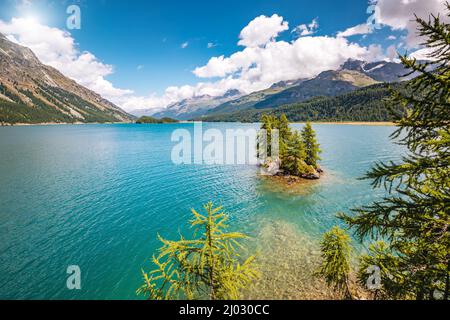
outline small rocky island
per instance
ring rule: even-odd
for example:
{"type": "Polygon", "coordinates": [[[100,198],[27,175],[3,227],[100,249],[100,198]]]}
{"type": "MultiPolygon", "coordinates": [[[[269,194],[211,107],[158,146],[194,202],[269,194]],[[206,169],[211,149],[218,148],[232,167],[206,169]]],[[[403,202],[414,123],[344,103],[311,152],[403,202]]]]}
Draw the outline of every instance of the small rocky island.
{"type": "Polygon", "coordinates": [[[272,115],[264,114],[261,119],[262,123],[261,129],[267,131],[268,158],[262,166],[269,176],[273,176],[279,178],[283,178],[287,184],[291,185],[303,179],[312,180],[317,180],[321,178],[323,171],[318,162],[320,158],[319,154],[321,153],[320,147],[317,141],[316,134],[310,123],[307,123],[301,132],[291,129],[287,117],[283,114],[279,119],[272,115]],[[273,155],[271,150],[272,140],[272,132],[278,129],[279,141],[279,149],[278,156],[273,155]]]}

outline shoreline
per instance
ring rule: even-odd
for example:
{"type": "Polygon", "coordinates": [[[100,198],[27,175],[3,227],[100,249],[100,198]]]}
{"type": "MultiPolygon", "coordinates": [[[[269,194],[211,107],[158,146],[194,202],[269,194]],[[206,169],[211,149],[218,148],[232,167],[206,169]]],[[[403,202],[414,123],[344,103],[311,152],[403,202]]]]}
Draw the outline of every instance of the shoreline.
{"type": "Polygon", "coordinates": [[[0,127],[13,127],[17,126],[18,127],[39,126],[57,126],[62,125],[66,126],[73,125],[99,125],[120,124],[133,124],[133,122],[108,122],[102,123],[98,122],[86,123],[81,122],[67,123],[45,122],[47,123],[17,123],[13,124],[9,123],[0,123],[0,127]]]}
{"type": "MultiPolygon", "coordinates": [[[[9,123],[0,123],[0,127],[29,126],[46,126],[69,125],[97,125],[120,124],[136,124],[133,122],[112,122],[100,123],[96,122],[90,123],[77,122],[73,123],[54,123],[51,122],[47,123],[17,123],[13,124],[9,123]]],[[[356,122],[349,121],[344,122],[310,122],[311,124],[316,125],[339,125],[362,126],[395,126],[395,122],[378,122],[354,121],[356,122]]],[[[243,123],[241,122],[204,122],[207,123],[243,123]]],[[[179,124],[188,123],[194,123],[189,121],[180,121],[179,124]]],[[[292,122],[292,124],[304,124],[307,122],[292,122]]]]}
{"type": "MultiPolygon", "coordinates": [[[[343,122],[310,122],[311,124],[318,125],[344,125],[365,126],[395,126],[395,122],[388,122],[384,121],[380,122],[358,121],[352,122],[350,121],[347,121],[343,122]]],[[[294,124],[304,124],[307,122],[291,122],[294,124]]]]}

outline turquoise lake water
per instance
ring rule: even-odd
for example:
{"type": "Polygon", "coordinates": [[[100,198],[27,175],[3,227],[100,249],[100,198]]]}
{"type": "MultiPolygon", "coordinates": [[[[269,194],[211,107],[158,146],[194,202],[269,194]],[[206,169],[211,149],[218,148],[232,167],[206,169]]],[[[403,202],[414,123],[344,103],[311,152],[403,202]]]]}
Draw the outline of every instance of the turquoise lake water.
{"type": "MultiPolygon", "coordinates": [[[[157,232],[168,239],[177,239],[179,231],[185,231],[191,208],[201,209],[202,205],[211,200],[222,204],[230,215],[232,228],[252,235],[256,235],[265,221],[281,221],[294,226],[297,232],[316,239],[338,222],[334,215],[340,211],[348,212],[356,206],[367,204],[383,195],[380,190],[372,190],[368,181],[357,180],[377,161],[395,160],[401,156],[402,149],[388,138],[395,128],[379,126],[314,125],[323,151],[322,164],[327,174],[321,182],[306,186],[307,191],[296,193],[283,192],[258,176],[256,166],[242,166],[174,165],[171,161],[171,152],[175,143],[171,142],[171,133],[178,128],[193,129],[193,124],[159,125],[124,125],[92,125],[9,127],[0,128],[0,299],[136,299],[135,289],[141,284],[141,269],[150,267],[149,258],[160,245],[156,239],[157,232]],[[66,288],[66,270],[69,265],[79,265],[82,273],[82,290],[72,292],[66,288]]],[[[250,124],[204,124],[204,129],[252,128],[257,126],[250,124]]]]}

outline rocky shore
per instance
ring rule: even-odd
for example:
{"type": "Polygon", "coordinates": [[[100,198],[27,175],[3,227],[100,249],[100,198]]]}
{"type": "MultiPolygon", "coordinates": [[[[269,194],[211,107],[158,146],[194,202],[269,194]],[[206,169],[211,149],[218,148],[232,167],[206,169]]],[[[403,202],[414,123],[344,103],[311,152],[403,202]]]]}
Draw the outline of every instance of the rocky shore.
{"type": "Polygon", "coordinates": [[[269,159],[265,164],[261,166],[264,175],[272,177],[280,181],[284,181],[287,185],[291,185],[298,184],[305,180],[319,180],[323,175],[325,173],[323,169],[319,167],[315,168],[310,167],[308,173],[297,175],[293,175],[285,172],[281,167],[281,161],[278,159],[273,160],[269,159]]]}

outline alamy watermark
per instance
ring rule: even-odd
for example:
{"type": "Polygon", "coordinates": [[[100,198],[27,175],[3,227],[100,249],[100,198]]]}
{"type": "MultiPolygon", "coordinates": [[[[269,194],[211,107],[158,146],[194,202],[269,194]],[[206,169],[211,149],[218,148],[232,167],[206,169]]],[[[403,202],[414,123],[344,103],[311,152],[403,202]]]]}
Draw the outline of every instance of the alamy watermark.
{"type": "MultiPolygon", "coordinates": [[[[373,265],[366,268],[366,274],[369,274],[366,282],[366,286],[368,290],[373,291],[377,291],[383,289],[382,270],[379,266],[373,265]]],[[[433,292],[433,298],[437,300],[444,300],[444,291],[436,288],[433,292]]],[[[384,274],[389,280],[394,281],[394,276],[390,273],[383,269],[384,274]]],[[[443,287],[443,284],[439,282],[435,282],[434,285],[437,287],[443,287]]]]}
{"type": "Polygon", "coordinates": [[[67,7],[66,12],[69,15],[66,21],[66,25],[69,30],[80,30],[81,28],[81,10],[79,6],[77,5],[71,5],[67,7]]]}
{"type": "Polygon", "coordinates": [[[77,265],[70,265],[72,266],[68,266],[67,271],[66,271],[69,276],[66,281],[66,283],[67,289],[72,290],[81,290],[81,270],[79,266],[77,265]]]}
{"type": "Polygon", "coordinates": [[[194,125],[193,135],[190,130],[184,129],[178,129],[173,132],[171,138],[172,142],[177,144],[172,148],[171,157],[172,162],[177,165],[259,165],[261,169],[261,174],[274,174],[274,170],[271,168],[270,163],[276,163],[279,158],[279,134],[278,130],[272,130],[269,136],[266,130],[258,130],[254,128],[241,129],[227,129],[224,131],[217,129],[211,129],[203,130],[203,124],[197,121],[194,125]]]}
{"type": "Polygon", "coordinates": [[[370,15],[368,19],[367,20],[367,24],[369,28],[372,32],[376,29],[381,29],[381,24],[377,21],[380,16],[379,12],[380,8],[377,4],[377,0],[373,0],[375,1],[371,1],[371,5],[368,7],[366,12],[370,15]]]}

